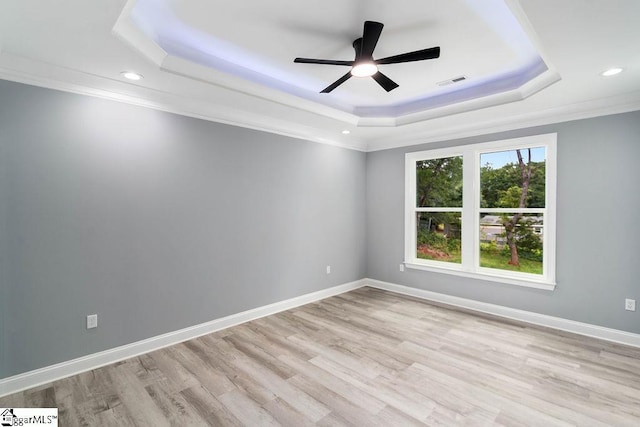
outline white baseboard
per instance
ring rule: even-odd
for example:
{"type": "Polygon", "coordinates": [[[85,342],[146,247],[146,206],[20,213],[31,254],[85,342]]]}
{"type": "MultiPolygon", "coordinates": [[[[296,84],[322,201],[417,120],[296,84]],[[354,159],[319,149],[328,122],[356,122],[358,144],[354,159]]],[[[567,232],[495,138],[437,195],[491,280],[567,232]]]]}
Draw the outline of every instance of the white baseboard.
{"type": "Polygon", "coordinates": [[[153,337],[140,341],[31,371],[0,380],[0,397],[52,382],[59,379],[74,375],[169,346],[230,327],[329,297],[353,290],[364,286],[364,280],[359,280],[264,306],[242,312],[176,331],[153,337]]]}
{"type": "Polygon", "coordinates": [[[632,333],[555,317],[472,300],[405,286],[373,279],[362,279],[356,281],[249,310],[201,324],[104,351],[10,377],[0,380],[0,397],[52,382],[59,379],[74,375],[182,342],[246,322],[366,286],[406,295],[524,322],[636,347],[640,347],[640,334],[632,333]]]}
{"type": "Polygon", "coordinates": [[[478,301],[463,298],[429,291],[373,279],[365,279],[363,283],[367,286],[423,299],[494,315],[501,317],[572,333],[636,347],[640,347],[640,334],[633,333],[570,320],[536,313],[478,301]]]}

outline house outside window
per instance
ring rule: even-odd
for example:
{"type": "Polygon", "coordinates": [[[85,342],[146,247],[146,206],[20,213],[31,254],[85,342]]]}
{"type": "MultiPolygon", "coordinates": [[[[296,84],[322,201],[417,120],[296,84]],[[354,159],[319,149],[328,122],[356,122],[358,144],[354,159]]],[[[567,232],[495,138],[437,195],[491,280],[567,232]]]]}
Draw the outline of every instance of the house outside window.
{"type": "Polygon", "coordinates": [[[541,135],[406,154],[405,179],[405,265],[410,268],[434,271],[545,289],[553,289],[555,285],[555,200],[556,178],[556,134],[541,135]]]}

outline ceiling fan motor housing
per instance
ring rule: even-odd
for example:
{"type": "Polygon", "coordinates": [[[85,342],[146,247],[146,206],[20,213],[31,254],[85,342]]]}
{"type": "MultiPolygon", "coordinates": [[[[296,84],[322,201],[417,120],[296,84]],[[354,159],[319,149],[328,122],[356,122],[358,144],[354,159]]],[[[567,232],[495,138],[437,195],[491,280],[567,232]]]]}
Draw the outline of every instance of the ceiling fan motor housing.
{"type": "Polygon", "coordinates": [[[378,65],[383,64],[391,64],[424,60],[438,58],[440,54],[440,47],[435,47],[406,53],[376,60],[373,59],[373,52],[376,46],[384,26],[382,23],[371,21],[365,21],[362,37],[355,40],[352,45],[355,51],[355,57],[354,61],[314,59],[306,58],[295,58],[294,62],[299,63],[350,66],[351,70],[336,81],[321,91],[321,93],[329,93],[352,77],[371,77],[384,89],[388,92],[398,87],[399,85],[378,70],[378,65]]]}

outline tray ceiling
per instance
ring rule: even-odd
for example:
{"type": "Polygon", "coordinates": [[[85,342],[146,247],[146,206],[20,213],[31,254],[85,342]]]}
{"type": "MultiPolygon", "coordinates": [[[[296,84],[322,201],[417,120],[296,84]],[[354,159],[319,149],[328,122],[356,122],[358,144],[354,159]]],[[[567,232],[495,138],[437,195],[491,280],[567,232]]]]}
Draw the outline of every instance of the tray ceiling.
{"type": "Polygon", "coordinates": [[[98,3],[79,0],[44,2],[36,0],[4,0],[0,5],[0,78],[103,97],[159,109],[316,141],[370,150],[635,109],[640,108],[640,61],[637,55],[639,2],[632,0],[601,2],[578,0],[467,0],[435,1],[289,0],[228,2],[216,0],[106,0],[98,3]],[[401,85],[388,94],[370,78],[353,78],[329,94],[317,93],[349,70],[345,67],[292,63],[295,57],[353,60],[352,41],[361,36],[365,19],[382,22],[385,26],[373,56],[378,58],[436,46],[441,48],[440,59],[380,66],[380,70],[401,85]],[[615,65],[625,69],[619,77],[603,78],[599,73],[615,65]],[[138,71],[145,79],[133,83],[122,79],[121,71],[138,71]],[[462,75],[465,79],[456,83],[449,82],[462,75]]]}

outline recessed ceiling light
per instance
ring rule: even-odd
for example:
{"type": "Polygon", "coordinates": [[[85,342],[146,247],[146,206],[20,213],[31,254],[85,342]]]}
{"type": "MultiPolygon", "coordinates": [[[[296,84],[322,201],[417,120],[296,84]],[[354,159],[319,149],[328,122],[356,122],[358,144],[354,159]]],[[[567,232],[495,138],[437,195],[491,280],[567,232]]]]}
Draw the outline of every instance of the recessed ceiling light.
{"type": "Polygon", "coordinates": [[[369,77],[373,75],[378,72],[378,68],[374,63],[370,62],[363,62],[354,66],[351,70],[352,76],[357,77],[369,77]]]}
{"type": "Polygon", "coordinates": [[[602,76],[607,77],[616,75],[622,72],[624,70],[621,68],[611,68],[601,73],[602,76]]]}
{"type": "Polygon", "coordinates": [[[140,74],[135,72],[128,71],[125,71],[121,72],[121,75],[127,79],[137,81],[142,79],[144,77],[140,74]]]}
{"type": "Polygon", "coordinates": [[[350,131],[348,130],[344,130],[343,129],[342,134],[346,135],[350,134],[350,131]]]}

